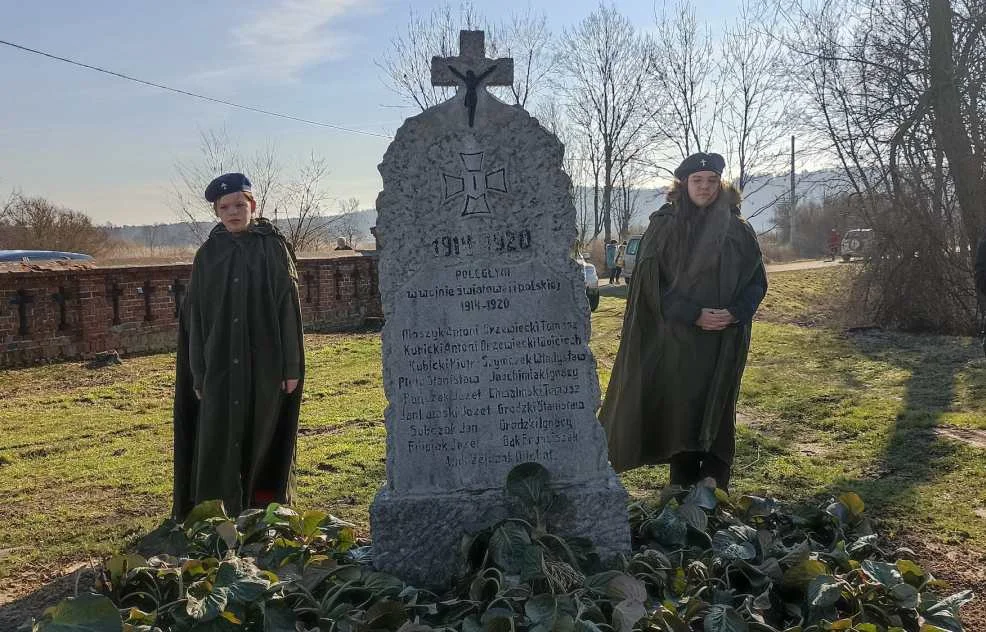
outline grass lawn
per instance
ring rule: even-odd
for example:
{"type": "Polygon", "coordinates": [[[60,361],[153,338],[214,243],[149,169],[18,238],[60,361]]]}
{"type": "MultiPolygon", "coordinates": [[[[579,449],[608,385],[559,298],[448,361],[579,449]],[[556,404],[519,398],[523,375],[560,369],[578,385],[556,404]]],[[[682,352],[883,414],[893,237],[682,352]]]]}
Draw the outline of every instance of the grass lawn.
{"type": "MultiPolygon", "coordinates": [[[[986,360],[974,339],[906,335],[875,330],[849,333],[828,325],[836,308],[830,297],[844,279],[844,267],[776,273],[756,324],[741,399],[746,421],[740,426],[733,492],[767,494],[797,504],[848,488],[860,493],[885,533],[905,543],[924,541],[934,554],[950,555],[970,546],[973,551],[986,551],[986,460],[983,449],[939,435],[937,427],[986,430],[986,360]]],[[[71,364],[3,371],[4,398],[0,402],[0,578],[3,585],[32,587],[61,572],[68,564],[120,549],[157,524],[169,512],[171,488],[171,403],[174,362],[171,354],[126,359],[122,365],[93,371],[71,364]]],[[[307,339],[308,369],[299,451],[299,509],[321,507],[365,527],[369,504],[384,478],[383,398],[379,335],[309,335],[307,339]]],[[[592,344],[604,388],[617,350],[624,300],[605,296],[593,318],[592,344]]],[[[623,479],[634,496],[647,496],[666,482],[666,467],[636,469],[623,479]]]]}

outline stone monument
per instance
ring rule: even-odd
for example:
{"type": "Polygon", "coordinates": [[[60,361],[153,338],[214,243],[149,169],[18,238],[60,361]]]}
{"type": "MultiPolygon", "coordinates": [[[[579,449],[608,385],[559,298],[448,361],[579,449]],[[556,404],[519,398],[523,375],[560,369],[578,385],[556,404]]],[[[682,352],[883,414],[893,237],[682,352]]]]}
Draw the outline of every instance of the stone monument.
{"type": "Polygon", "coordinates": [[[387,399],[387,482],[370,507],[375,566],[417,585],[442,586],[463,570],[459,547],[463,535],[481,530],[508,516],[510,502],[503,490],[508,472],[516,465],[534,461],[546,467],[569,506],[550,526],[557,533],[590,538],[604,559],[630,550],[626,493],[608,462],[605,435],[595,416],[600,397],[595,361],[588,347],[590,323],[582,269],[569,256],[577,234],[569,178],[562,170],[563,145],[522,108],[505,104],[488,93],[485,86],[512,84],[513,60],[485,58],[483,31],[462,31],[459,57],[432,59],[432,83],[459,87],[455,97],[405,121],[380,164],[384,190],[378,195],[379,283],[386,322],[383,332],[383,373],[387,399]]]}

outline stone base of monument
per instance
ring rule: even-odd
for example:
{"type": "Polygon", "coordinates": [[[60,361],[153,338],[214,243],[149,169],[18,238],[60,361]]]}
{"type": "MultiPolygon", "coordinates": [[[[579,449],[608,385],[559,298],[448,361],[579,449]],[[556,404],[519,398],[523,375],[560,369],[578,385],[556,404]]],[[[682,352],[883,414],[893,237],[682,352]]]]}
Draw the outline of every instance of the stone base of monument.
{"type": "MultiPolygon", "coordinates": [[[[382,490],[369,508],[373,536],[375,569],[395,575],[413,586],[437,589],[445,588],[467,571],[461,545],[464,537],[490,527],[508,517],[523,517],[522,508],[502,490],[441,495],[411,496],[382,490]]],[[[628,495],[615,474],[608,479],[575,485],[556,485],[551,488],[564,500],[559,511],[548,513],[548,531],[564,537],[582,537],[592,541],[604,563],[631,552],[630,532],[627,508],[628,495]]]]}

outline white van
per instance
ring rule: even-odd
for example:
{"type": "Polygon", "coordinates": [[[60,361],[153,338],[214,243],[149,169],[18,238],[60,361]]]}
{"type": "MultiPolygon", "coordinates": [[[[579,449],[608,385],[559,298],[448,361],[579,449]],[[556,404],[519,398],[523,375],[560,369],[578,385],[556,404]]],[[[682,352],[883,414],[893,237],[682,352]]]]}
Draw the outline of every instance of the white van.
{"type": "Polygon", "coordinates": [[[627,241],[626,249],[624,255],[624,262],[622,275],[626,283],[630,283],[635,263],[641,240],[643,235],[631,235],[627,241]]]}

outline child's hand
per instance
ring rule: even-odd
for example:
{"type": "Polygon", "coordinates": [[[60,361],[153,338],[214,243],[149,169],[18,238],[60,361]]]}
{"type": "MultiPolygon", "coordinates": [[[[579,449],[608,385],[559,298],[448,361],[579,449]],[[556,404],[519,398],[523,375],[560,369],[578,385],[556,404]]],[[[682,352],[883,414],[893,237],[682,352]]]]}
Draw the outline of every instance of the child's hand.
{"type": "Polygon", "coordinates": [[[299,381],[298,379],[288,379],[283,381],[281,387],[283,391],[287,394],[292,394],[296,389],[298,385],[299,381]]]}
{"type": "Polygon", "coordinates": [[[196,395],[199,400],[203,399],[202,398],[202,393],[201,389],[194,389],[196,395]]]}

